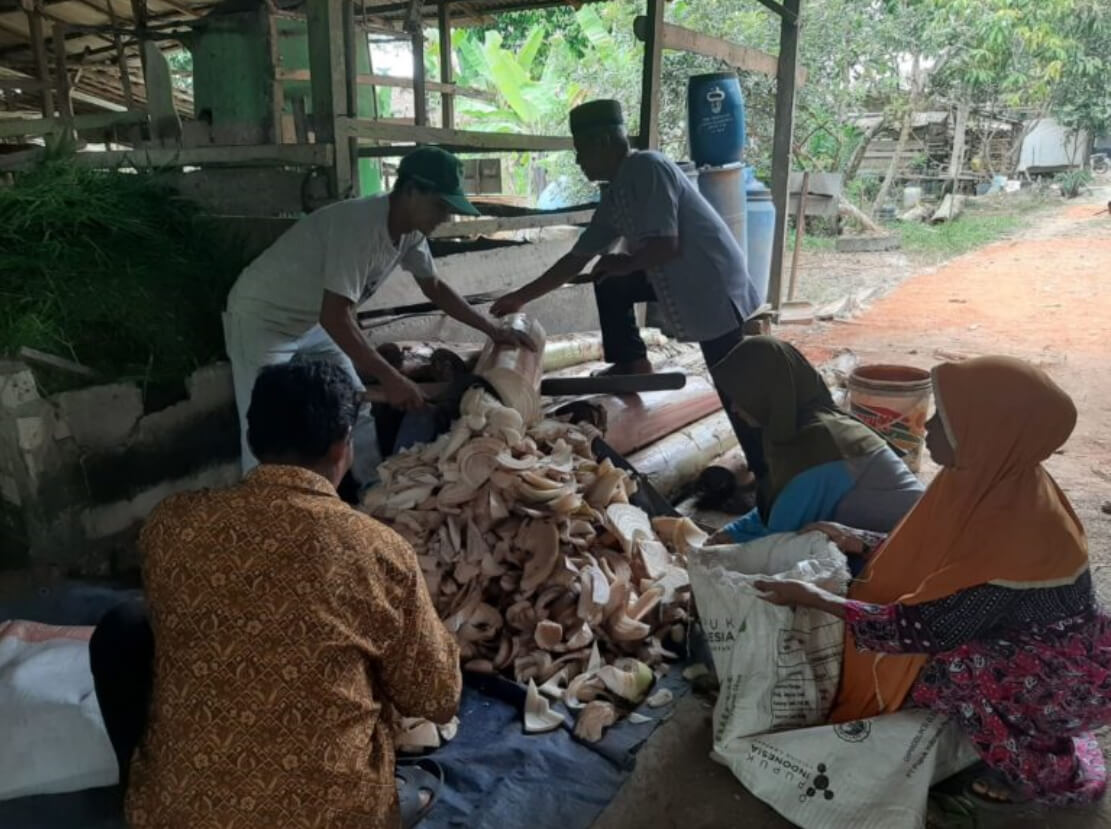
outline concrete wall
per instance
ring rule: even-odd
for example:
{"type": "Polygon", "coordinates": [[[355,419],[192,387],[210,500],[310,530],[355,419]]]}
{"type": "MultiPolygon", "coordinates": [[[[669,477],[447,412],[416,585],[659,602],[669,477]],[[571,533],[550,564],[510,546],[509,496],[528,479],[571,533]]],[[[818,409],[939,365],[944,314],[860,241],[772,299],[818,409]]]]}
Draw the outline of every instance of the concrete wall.
{"type": "Polygon", "coordinates": [[[166,495],[189,489],[230,484],[239,478],[239,437],[229,367],[223,363],[198,370],[186,382],[187,399],[154,413],[144,413],[141,390],[132,383],[115,383],[44,397],[39,394],[31,369],[20,363],[0,362],[0,569],[52,567],[71,572],[102,575],[135,567],[134,540],[143,519],[166,495]]]}

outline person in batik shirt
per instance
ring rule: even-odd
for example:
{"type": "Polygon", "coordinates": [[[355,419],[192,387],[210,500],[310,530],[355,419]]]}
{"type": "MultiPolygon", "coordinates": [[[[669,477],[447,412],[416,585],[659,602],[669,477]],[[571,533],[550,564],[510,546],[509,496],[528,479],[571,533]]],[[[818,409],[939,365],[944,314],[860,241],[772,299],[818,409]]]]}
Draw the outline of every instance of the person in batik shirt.
{"type": "Polygon", "coordinates": [[[143,572],[154,643],[154,679],[148,724],[131,762],[126,811],[130,826],[182,829],[269,829],[303,827],[326,829],[397,827],[400,821],[391,722],[396,713],[445,723],[455,714],[461,690],[458,647],[435,613],[413,549],[391,530],[342,503],[335,489],[352,461],[351,434],[359,403],[355,386],[341,367],[317,362],[264,368],[255,383],[248,415],[249,441],[261,464],[237,487],[172,496],[155,509],[142,533],[143,572]]]}

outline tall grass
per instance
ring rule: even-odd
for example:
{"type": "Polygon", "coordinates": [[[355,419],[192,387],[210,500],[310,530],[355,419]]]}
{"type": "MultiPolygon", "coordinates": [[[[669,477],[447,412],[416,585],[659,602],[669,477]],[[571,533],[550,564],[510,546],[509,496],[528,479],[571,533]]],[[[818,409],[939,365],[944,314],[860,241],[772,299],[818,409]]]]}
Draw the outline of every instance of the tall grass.
{"type": "Polygon", "coordinates": [[[0,188],[0,353],[13,354],[25,345],[76,360],[111,378],[135,379],[147,385],[174,386],[197,367],[220,357],[224,350],[220,317],[226,293],[245,262],[210,226],[197,221],[199,210],[159,183],[156,174],[92,171],[61,158],[49,160],[34,170],[19,175],[12,187],[0,188]]]}
{"type": "Polygon", "coordinates": [[[1030,219],[1024,214],[981,214],[966,212],[954,220],[936,225],[914,222],[902,223],[898,226],[902,236],[903,250],[909,253],[917,253],[946,258],[954,257],[995,241],[1027,225],[1030,219]]]}

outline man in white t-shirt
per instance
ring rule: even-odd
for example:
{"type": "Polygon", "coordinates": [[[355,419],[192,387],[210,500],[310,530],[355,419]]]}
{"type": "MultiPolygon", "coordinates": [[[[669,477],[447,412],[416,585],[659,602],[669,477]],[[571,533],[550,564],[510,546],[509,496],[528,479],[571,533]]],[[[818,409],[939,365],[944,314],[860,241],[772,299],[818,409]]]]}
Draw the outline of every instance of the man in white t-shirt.
{"type": "MultiPolygon", "coordinates": [[[[361,390],[365,381],[378,381],[393,406],[410,411],[426,404],[418,387],[388,364],[367,341],[356,323],[355,310],[372,296],[399,264],[414,276],[424,295],[450,316],[501,343],[529,345],[473,308],[439,277],[425,237],[452,214],[479,215],[461,191],[462,165],[456,157],[436,147],[422,147],[407,155],[399,164],[397,181],[392,193],[334,203],[302,218],[245,269],[230,292],[224,322],[226,346],[232,366],[242,437],[242,462],[244,473],[258,464],[246,442],[246,414],[255,380],[260,368],[296,359],[329,359],[344,365],[361,390]]],[[[359,484],[371,481],[379,458],[372,419],[366,415],[355,427],[356,462],[352,470],[359,484]]]]}

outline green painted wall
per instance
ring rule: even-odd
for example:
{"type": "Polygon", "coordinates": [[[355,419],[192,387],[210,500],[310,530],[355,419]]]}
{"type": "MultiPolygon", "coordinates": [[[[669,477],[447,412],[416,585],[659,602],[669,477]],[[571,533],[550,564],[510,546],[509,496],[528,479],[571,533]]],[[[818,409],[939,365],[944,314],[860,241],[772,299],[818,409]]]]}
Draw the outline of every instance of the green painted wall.
{"type": "Polygon", "coordinates": [[[267,117],[266,43],[262,33],[260,15],[246,13],[208,18],[203,29],[198,29],[192,42],[195,112],[211,111],[213,123],[259,122],[267,117]]]}
{"type": "MultiPolygon", "coordinates": [[[[213,124],[258,124],[269,118],[269,81],[267,75],[267,50],[263,15],[255,13],[243,13],[210,18],[195,33],[191,46],[193,54],[195,111],[199,114],[207,110],[212,113],[213,124]]],[[[283,19],[278,22],[280,59],[283,70],[309,69],[307,26],[301,21],[283,19]]],[[[381,191],[380,167],[374,159],[361,159],[359,163],[360,190],[365,195],[381,191]]],[[[292,112],[292,98],[303,95],[307,114],[312,111],[310,82],[287,81],[283,85],[286,113],[292,112]]],[[[373,99],[370,86],[360,86],[358,93],[358,115],[370,118],[373,114],[373,99]]],[[[364,48],[358,52],[358,73],[369,74],[369,56],[364,48]]]]}

